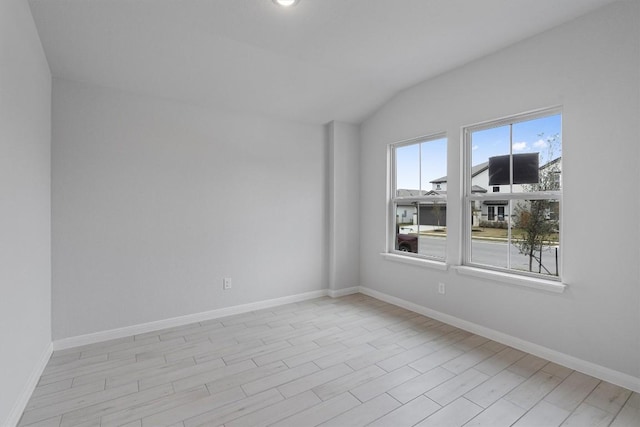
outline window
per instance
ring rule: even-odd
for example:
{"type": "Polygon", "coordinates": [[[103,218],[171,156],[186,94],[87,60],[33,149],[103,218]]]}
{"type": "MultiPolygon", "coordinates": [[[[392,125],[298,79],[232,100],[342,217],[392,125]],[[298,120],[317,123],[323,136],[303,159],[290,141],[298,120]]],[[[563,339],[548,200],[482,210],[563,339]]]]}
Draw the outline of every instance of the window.
{"type": "Polygon", "coordinates": [[[560,239],[562,191],[561,183],[562,163],[561,117],[559,110],[548,110],[540,113],[523,115],[467,128],[464,133],[465,143],[465,174],[464,181],[465,213],[472,221],[464,221],[465,229],[463,264],[478,267],[560,280],[560,239]],[[493,192],[479,191],[493,186],[493,192]]]}
{"type": "Polygon", "coordinates": [[[488,214],[487,215],[489,221],[494,221],[495,219],[495,207],[493,206],[488,206],[487,209],[488,214]]]}
{"type": "Polygon", "coordinates": [[[390,206],[391,236],[390,252],[402,252],[408,255],[444,260],[446,245],[446,221],[447,201],[446,197],[447,141],[443,134],[391,145],[392,169],[392,190],[390,206]]]}

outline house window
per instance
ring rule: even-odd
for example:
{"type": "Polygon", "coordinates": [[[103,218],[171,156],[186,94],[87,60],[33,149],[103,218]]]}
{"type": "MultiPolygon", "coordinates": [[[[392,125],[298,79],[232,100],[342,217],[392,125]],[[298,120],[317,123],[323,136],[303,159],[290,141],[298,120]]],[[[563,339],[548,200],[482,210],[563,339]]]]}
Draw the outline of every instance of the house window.
{"type": "Polygon", "coordinates": [[[390,252],[401,252],[408,255],[444,260],[446,245],[446,216],[447,206],[446,191],[438,191],[442,177],[446,177],[447,159],[447,141],[443,134],[391,145],[392,173],[390,212],[390,252]],[[407,211],[407,216],[399,213],[407,211]]]}
{"type": "Polygon", "coordinates": [[[562,192],[561,184],[562,160],[561,115],[558,109],[522,115],[466,128],[464,133],[466,157],[464,187],[465,206],[467,216],[480,209],[487,219],[486,224],[467,226],[464,232],[464,247],[463,264],[471,266],[555,279],[560,279],[560,240],[562,192]],[[493,193],[479,193],[472,190],[476,186],[493,187],[493,193]]]}
{"type": "Polygon", "coordinates": [[[488,206],[487,209],[488,214],[487,219],[490,221],[494,221],[495,219],[495,207],[493,206],[488,206]]]}

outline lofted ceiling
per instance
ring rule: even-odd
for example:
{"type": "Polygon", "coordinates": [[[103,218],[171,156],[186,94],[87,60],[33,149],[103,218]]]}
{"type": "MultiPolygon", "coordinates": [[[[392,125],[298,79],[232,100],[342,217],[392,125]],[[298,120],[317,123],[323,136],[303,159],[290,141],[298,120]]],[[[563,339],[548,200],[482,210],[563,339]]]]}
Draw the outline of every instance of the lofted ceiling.
{"type": "Polygon", "coordinates": [[[270,0],[28,0],[54,77],[89,83],[203,106],[319,124],[334,120],[359,123],[398,92],[424,80],[558,25],[613,1],[609,0],[303,0],[291,9],[278,7],[270,0]]]}

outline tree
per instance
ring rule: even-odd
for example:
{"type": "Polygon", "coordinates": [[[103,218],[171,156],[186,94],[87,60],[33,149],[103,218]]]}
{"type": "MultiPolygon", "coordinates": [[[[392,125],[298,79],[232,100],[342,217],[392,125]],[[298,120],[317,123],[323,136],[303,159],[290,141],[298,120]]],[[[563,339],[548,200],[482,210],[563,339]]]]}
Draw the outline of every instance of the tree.
{"type": "Polygon", "coordinates": [[[437,222],[437,226],[440,227],[441,224],[440,224],[443,212],[442,207],[439,201],[435,200],[433,206],[433,213],[435,217],[437,222]]]}
{"type": "MultiPolygon", "coordinates": [[[[519,201],[514,210],[515,216],[515,225],[522,233],[519,240],[514,241],[521,254],[529,255],[529,271],[533,271],[533,261],[537,253],[541,253],[543,245],[557,229],[557,221],[548,219],[548,217],[552,202],[548,200],[533,200],[522,203],[519,201]]],[[[538,261],[541,268],[541,256],[538,261]]]]}
{"type": "MultiPolygon", "coordinates": [[[[514,242],[519,251],[529,257],[529,271],[533,271],[533,262],[534,258],[538,260],[539,269],[543,269],[541,255],[544,243],[550,241],[552,236],[558,229],[558,219],[556,214],[557,202],[543,199],[518,202],[514,210],[515,220],[515,227],[521,230],[520,239],[514,242]],[[535,256],[539,253],[540,257],[535,256]]],[[[554,155],[559,151],[560,135],[556,134],[543,139],[544,135],[540,134],[540,141],[545,141],[547,152],[539,157],[542,163],[539,173],[539,182],[535,184],[530,184],[523,186],[526,191],[556,191],[560,189],[561,158],[554,155]]]]}

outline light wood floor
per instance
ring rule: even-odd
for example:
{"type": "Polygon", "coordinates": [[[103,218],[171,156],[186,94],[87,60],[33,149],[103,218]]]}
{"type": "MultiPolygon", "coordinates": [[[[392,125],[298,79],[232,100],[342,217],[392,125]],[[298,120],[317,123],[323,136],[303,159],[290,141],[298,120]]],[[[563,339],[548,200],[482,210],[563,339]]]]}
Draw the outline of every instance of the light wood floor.
{"type": "Polygon", "coordinates": [[[22,417],[21,426],[251,426],[422,426],[625,426],[640,427],[640,395],[589,376],[364,295],[358,294],[336,299],[322,298],[57,352],[53,354],[22,417]]]}

